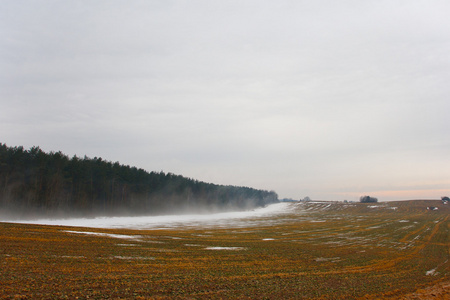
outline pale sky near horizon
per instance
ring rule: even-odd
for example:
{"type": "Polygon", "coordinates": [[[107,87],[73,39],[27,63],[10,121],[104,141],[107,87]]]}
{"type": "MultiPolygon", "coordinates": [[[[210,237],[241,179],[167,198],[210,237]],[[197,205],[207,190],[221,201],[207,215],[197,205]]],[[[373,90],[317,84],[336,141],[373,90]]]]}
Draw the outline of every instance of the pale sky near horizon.
{"type": "Polygon", "coordinates": [[[430,199],[450,194],[450,1],[371,1],[330,1],[255,1],[176,0],[166,1],[35,1],[5,0],[0,2],[0,142],[12,146],[39,146],[45,151],[61,151],[68,155],[99,157],[152,171],[165,171],[208,182],[275,190],[280,197],[332,200],[356,200],[362,195],[368,194],[382,201],[425,198],[430,199]]]}

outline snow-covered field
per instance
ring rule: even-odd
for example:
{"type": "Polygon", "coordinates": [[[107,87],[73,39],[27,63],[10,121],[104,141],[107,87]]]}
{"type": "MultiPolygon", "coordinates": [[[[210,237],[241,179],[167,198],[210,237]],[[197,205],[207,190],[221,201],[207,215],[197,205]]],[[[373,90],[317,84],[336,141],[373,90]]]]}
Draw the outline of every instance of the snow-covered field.
{"type": "Polygon", "coordinates": [[[265,207],[247,211],[235,212],[229,212],[209,214],[198,214],[151,216],[127,217],[109,217],[87,218],[61,219],[45,219],[21,221],[13,221],[17,223],[70,226],[98,228],[117,228],[140,229],[161,229],[187,227],[243,227],[259,225],[263,225],[273,216],[285,214],[291,212],[295,208],[295,204],[291,203],[277,203],[265,207]]]}

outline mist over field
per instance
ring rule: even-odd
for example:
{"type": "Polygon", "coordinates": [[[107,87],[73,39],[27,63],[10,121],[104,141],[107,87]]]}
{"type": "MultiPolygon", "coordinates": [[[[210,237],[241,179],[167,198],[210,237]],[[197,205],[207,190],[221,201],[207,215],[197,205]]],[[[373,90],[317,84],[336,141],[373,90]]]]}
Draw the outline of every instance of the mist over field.
{"type": "MultiPolygon", "coordinates": [[[[272,223],[271,218],[291,212],[295,207],[295,203],[279,203],[277,204],[272,204],[262,208],[258,208],[244,211],[220,212],[205,212],[201,214],[194,214],[190,213],[155,216],[123,217],[107,217],[85,218],[44,219],[30,220],[12,220],[11,222],[17,223],[81,227],[104,228],[148,229],[187,228],[188,227],[246,227],[272,223]]],[[[0,219],[0,221],[5,221],[5,219],[0,219]]]]}

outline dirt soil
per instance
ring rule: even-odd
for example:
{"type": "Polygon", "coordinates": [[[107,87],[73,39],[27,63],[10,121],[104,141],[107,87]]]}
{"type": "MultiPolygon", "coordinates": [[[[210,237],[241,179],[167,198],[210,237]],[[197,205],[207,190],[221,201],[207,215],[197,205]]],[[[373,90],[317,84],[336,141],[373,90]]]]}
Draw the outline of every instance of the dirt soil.
{"type": "Polygon", "coordinates": [[[424,299],[426,300],[431,299],[442,300],[446,300],[450,299],[450,281],[446,281],[448,282],[442,282],[432,286],[422,289],[420,289],[415,292],[411,294],[400,297],[399,299],[404,300],[420,300],[424,299]]]}

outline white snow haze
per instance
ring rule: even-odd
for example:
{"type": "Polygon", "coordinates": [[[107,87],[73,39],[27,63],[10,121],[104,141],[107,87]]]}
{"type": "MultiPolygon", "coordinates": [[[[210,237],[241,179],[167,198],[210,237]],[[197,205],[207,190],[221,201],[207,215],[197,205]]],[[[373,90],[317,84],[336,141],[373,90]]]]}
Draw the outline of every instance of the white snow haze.
{"type": "Polygon", "coordinates": [[[271,217],[291,212],[294,207],[293,203],[284,203],[282,202],[264,207],[246,211],[216,213],[208,214],[165,215],[159,216],[120,217],[77,218],[69,219],[54,219],[22,220],[15,220],[11,222],[19,223],[49,225],[100,228],[111,228],[144,229],[158,229],[196,227],[243,227],[259,225],[269,222],[274,222],[271,217]]]}

